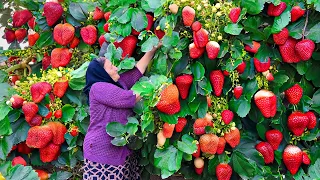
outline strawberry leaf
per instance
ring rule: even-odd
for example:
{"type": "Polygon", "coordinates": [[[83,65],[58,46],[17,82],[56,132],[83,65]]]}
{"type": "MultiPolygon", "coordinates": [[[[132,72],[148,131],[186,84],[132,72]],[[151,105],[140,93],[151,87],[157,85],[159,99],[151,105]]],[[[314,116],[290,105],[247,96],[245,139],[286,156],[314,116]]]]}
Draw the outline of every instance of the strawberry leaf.
{"type": "Polygon", "coordinates": [[[126,126],[118,122],[111,122],[107,124],[106,129],[107,132],[110,136],[115,137],[122,136],[126,131],[126,126]]]}
{"type": "Polygon", "coordinates": [[[9,136],[5,136],[2,138],[0,138],[0,158],[1,160],[5,160],[7,156],[11,150],[12,146],[13,146],[13,142],[10,140],[9,136]]]}
{"type": "Polygon", "coordinates": [[[204,78],[205,70],[205,69],[201,63],[197,62],[193,63],[191,66],[191,70],[195,81],[199,81],[203,79],[204,78]]]}
{"type": "Polygon", "coordinates": [[[258,14],[263,10],[265,1],[263,0],[241,0],[241,7],[242,7],[246,8],[249,14],[254,15],[258,14]]]}
{"type": "Polygon", "coordinates": [[[113,145],[118,146],[122,146],[126,145],[127,142],[125,138],[123,137],[115,137],[111,142],[113,145]]]}
{"type": "Polygon", "coordinates": [[[6,119],[6,117],[10,111],[11,110],[13,109],[4,102],[3,101],[0,105],[0,120],[3,120],[5,117],[6,119]]]}
{"type": "Polygon", "coordinates": [[[75,110],[71,105],[67,104],[63,106],[62,109],[62,116],[61,120],[66,123],[67,122],[71,122],[73,118],[73,117],[75,114],[75,110]]]}
{"type": "Polygon", "coordinates": [[[304,27],[305,23],[305,18],[300,18],[298,21],[291,24],[286,27],[289,31],[290,34],[289,35],[294,38],[297,39],[301,39],[302,37],[302,31],[304,27]]]}
{"type": "Polygon", "coordinates": [[[74,2],[70,3],[69,8],[70,14],[77,20],[81,22],[86,21],[87,19],[86,15],[80,4],[81,3],[72,3],[74,2]]]}
{"type": "Polygon", "coordinates": [[[183,141],[177,141],[177,148],[181,151],[185,153],[190,154],[190,155],[194,153],[197,149],[196,141],[189,135],[185,134],[186,135],[183,135],[181,139],[183,141]]]}
{"type": "Polygon", "coordinates": [[[251,164],[247,158],[241,153],[237,151],[236,151],[232,153],[231,157],[231,161],[233,169],[233,170],[239,174],[241,178],[246,179],[252,177],[254,177],[257,171],[257,165],[253,163],[251,164]]]}
{"type": "Polygon", "coordinates": [[[163,38],[162,40],[163,44],[163,46],[168,47],[174,46],[173,47],[177,46],[177,43],[178,45],[180,39],[179,37],[179,33],[174,31],[171,35],[166,34],[163,38]]]}
{"type": "Polygon", "coordinates": [[[307,32],[307,38],[312,40],[316,43],[319,43],[320,41],[320,35],[319,37],[320,31],[320,23],[319,23],[315,25],[307,32]]]}
{"type": "Polygon", "coordinates": [[[177,149],[173,146],[172,145],[167,148],[163,149],[156,149],[156,150],[154,154],[154,164],[157,168],[161,169],[162,178],[166,178],[169,174],[169,176],[180,169],[182,160],[183,152],[177,149]]]}
{"type": "Polygon", "coordinates": [[[148,52],[152,50],[154,46],[155,48],[158,45],[159,41],[159,39],[154,35],[151,36],[142,44],[141,49],[142,52],[148,52]]]}
{"type": "Polygon", "coordinates": [[[59,171],[55,172],[50,175],[50,180],[54,180],[65,179],[69,179],[72,175],[72,173],[65,171],[59,171]]]}
{"type": "Polygon", "coordinates": [[[13,134],[11,133],[13,132],[11,128],[10,123],[8,116],[5,117],[5,118],[0,121],[0,130],[1,128],[0,136],[7,135],[13,134]]]}
{"type": "Polygon", "coordinates": [[[134,9],[132,13],[132,17],[131,22],[132,27],[139,32],[145,28],[147,27],[148,23],[148,21],[146,15],[143,11],[136,9],[134,9]]]}
{"type": "Polygon", "coordinates": [[[280,32],[283,28],[287,26],[291,20],[291,16],[290,9],[292,7],[287,7],[287,8],[280,16],[276,17],[275,17],[273,26],[272,27],[271,31],[272,33],[276,33],[280,32]]]}
{"type": "Polygon", "coordinates": [[[38,179],[38,174],[33,170],[31,166],[24,166],[19,164],[9,169],[8,175],[4,178],[9,179],[21,180],[28,179],[38,179]]]}
{"type": "Polygon", "coordinates": [[[239,99],[235,99],[234,97],[230,100],[229,105],[230,105],[230,109],[234,112],[236,112],[240,117],[244,117],[249,113],[251,106],[250,102],[243,96],[242,95],[239,99]]]}
{"type": "Polygon", "coordinates": [[[226,27],[225,25],[224,31],[229,34],[234,35],[239,35],[241,32],[243,28],[240,24],[235,24],[232,23],[228,24],[226,27]]]}
{"type": "Polygon", "coordinates": [[[40,48],[44,48],[43,47],[52,45],[54,42],[53,36],[51,31],[47,31],[42,33],[41,32],[40,36],[35,45],[40,48]]]}

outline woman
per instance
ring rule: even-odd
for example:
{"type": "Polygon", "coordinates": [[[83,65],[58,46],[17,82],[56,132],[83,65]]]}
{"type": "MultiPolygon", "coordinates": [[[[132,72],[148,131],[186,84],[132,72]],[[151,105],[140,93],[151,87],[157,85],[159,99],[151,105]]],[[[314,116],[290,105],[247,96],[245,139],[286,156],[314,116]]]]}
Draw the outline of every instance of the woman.
{"type": "MultiPolygon", "coordinates": [[[[133,91],[129,89],[141,78],[153,56],[157,48],[153,48],[151,51],[146,53],[137,63],[135,68],[120,75],[118,74],[117,69],[110,61],[102,57],[94,60],[89,64],[86,75],[86,85],[84,92],[89,97],[90,113],[90,124],[87,133],[85,137],[83,146],[85,162],[83,179],[89,180],[124,179],[132,180],[140,178],[137,160],[127,147],[118,147],[111,144],[112,139],[106,132],[106,126],[109,122],[116,121],[126,125],[127,121],[127,117],[134,115],[132,109],[137,101],[141,99],[140,95],[135,95],[133,91]]],[[[107,48],[107,44],[105,42],[100,51],[99,56],[103,56],[107,48]]]]}

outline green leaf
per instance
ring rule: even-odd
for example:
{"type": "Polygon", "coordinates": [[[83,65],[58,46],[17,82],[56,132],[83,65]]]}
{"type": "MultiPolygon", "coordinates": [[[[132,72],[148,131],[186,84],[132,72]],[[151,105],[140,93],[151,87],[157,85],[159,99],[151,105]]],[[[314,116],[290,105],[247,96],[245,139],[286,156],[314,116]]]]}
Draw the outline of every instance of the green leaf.
{"type": "Polygon", "coordinates": [[[0,83],[0,90],[1,88],[0,95],[0,101],[3,101],[8,95],[9,97],[9,90],[10,90],[14,89],[7,83],[0,83]]]}
{"type": "Polygon", "coordinates": [[[0,105],[0,121],[6,117],[12,108],[8,106],[5,102],[2,102],[0,105]]]}
{"type": "Polygon", "coordinates": [[[124,12],[121,16],[117,18],[117,21],[122,24],[125,24],[131,20],[132,14],[134,10],[133,8],[129,8],[128,10],[124,12]]]}
{"type": "Polygon", "coordinates": [[[225,32],[232,35],[239,35],[241,32],[243,28],[240,24],[235,24],[231,23],[227,25],[224,29],[225,32]]]}
{"type": "Polygon", "coordinates": [[[313,104],[313,105],[320,106],[320,89],[318,89],[314,94],[312,98],[313,104]]]}
{"type": "Polygon", "coordinates": [[[195,81],[198,81],[203,79],[204,77],[205,72],[205,68],[203,66],[200,62],[196,62],[191,65],[191,70],[195,81]]]}
{"type": "Polygon", "coordinates": [[[167,1],[163,0],[146,0],[146,1],[148,4],[150,8],[155,9],[160,8],[164,3],[165,2],[167,1]]]}
{"type": "Polygon", "coordinates": [[[9,172],[8,176],[4,177],[7,179],[5,180],[38,180],[39,178],[37,173],[33,170],[31,166],[24,166],[19,164],[19,165],[14,166],[13,168],[9,170],[9,172]]]}
{"type": "Polygon", "coordinates": [[[302,61],[298,63],[297,64],[297,68],[296,66],[297,71],[300,75],[304,75],[312,64],[311,65],[310,61],[302,61]]]}
{"type": "Polygon", "coordinates": [[[73,117],[75,114],[75,110],[71,105],[67,104],[63,106],[62,109],[62,116],[61,120],[66,123],[67,122],[71,122],[73,117]]]}
{"type": "Polygon", "coordinates": [[[115,137],[111,142],[113,145],[118,146],[125,146],[127,142],[125,138],[123,137],[115,137]]]}
{"type": "Polygon", "coordinates": [[[158,45],[159,41],[159,39],[154,35],[150,36],[141,46],[141,51],[144,52],[148,52],[152,50],[153,48],[154,47],[158,45]]]}
{"type": "Polygon", "coordinates": [[[76,90],[82,90],[84,88],[86,84],[85,79],[84,77],[80,78],[71,78],[69,82],[69,85],[71,89],[76,90]]]}
{"type": "Polygon", "coordinates": [[[6,71],[0,70],[0,83],[6,82],[8,78],[8,73],[4,72],[6,71]]]}
{"type": "Polygon", "coordinates": [[[280,72],[276,73],[274,76],[274,80],[273,82],[277,84],[279,85],[277,86],[281,86],[289,80],[289,77],[286,75],[280,72]]]}
{"type": "Polygon", "coordinates": [[[178,45],[180,39],[179,37],[179,33],[174,31],[171,35],[167,34],[162,38],[163,45],[162,43],[162,45],[166,47],[170,47],[172,46],[174,47],[178,45]]]}
{"type": "Polygon", "coordinates": [[[256,79],[254,77],[254,79],[247,81],[243,86],[243,91],[246,97],[246,99],[251,100],[251,99],[255,93],[258,89],[258,83],[256,79]]]}
{"type": "Polygon", "coordinates": [[[121,61],[118,67],[118,71],[123,70],[129,70],[134,68],[135,64],[135,59],[133,58],[125,58],[125,59],[121,61]]]}
{"type": "Polygon", "coordinates": [[[128,132],[128,134],[132,135],[136,135],[135,134],[138,130],[138,125],[136,124],[131,123],[127,123],[126,128],[126,132],[128,132]]]}
{"type": "MultiPolygon", "coordinates": [[[[307,33],[307,38],[312,40],[316,43],[319,43],[320,41],[320,35],[319,37],[320,31],[320,23],[318,23],[312,27],[307,33]]],[[[320,9],[320,2],[319,4],[319,11],[320,9]]]]}
{"type": "Polygon", "coordinates": [[[87,69],[90,63],[91,62],[86,62],[82,64],[79,68],[75,70],[70,73],[71,77],[71,79],[74,78],[80,78],[85,77],[87,69]]]}
{"type": "Polygon", "coordinates": [[[150,82],[144,81],[140,81],[136,83],[131,89],[132,90],[136,93],[134,94],[138,94],[143,97],[151,97],[153,94],[155,90],[155,87],[152,85],[150,85],[150,82]]]}
{"type": "Polygon", "coordinates": [[[72,173],[65,171],[57,171],[59,172],[55,172],[50,176],[49,180],[54,180],[69,179],[72,175],[72,173]]]}
{"type": "Polygon", "coordinates": [[[181,151],[188,154],[193,154],[197,149],[196,141],[189,135],[186,134],[182,136],[182,141],[177,141],[177,148],[181,151]]]}
{"type": "Polygon", "coordinates": [[[273,56],[272,50],[269,46],[264,43],[261,43],[261,45],[258,52],[255,55],[256,58],[262,62],[266,62],[269,60],[267,59],[273,56]]]}
{"type": "Polygon", "coordinates": [[[21,119],[13,123],[11,123],[11,127],[14,133],[11,134],[8,138],[9,138],[8,140],[14,144],[17,144],[26,140],[28,132],[28,131],[30,128],[30,127],[27,122],[23,119],[21,119]]]}
{"type": "Polygon", "coordinates": [[[40,115],[44,117],[48,115],[49,111],[49,109],[45,106],[42,104],[38,104],[39,112],[38,110],[39,115],[40,115]]]}
{"type": "Polygon", "coordinates": [[[230,108],[232,111],[237,113],[240,117],[244,117],[249,113],[251,106],[250,102],[243,96],[242,96],[238,99],[232,98],[229,102],[230,108]]]}
{"type": "Polygon", "coordinates": [[[0,136],[7,135],[8,135],[12,134],[12,130],[10,124],[9,118],[6,116],[4,119],[0,120],[0,127],[1,131],[0,132],[0,136]]]}
{"type": "Polygon", "coordinates": [[[163,149],[156,149],[156,150],[154,154],[154,165],[161,170],[162,175],[164,170],[165,171],[175,172],[179,170],[181,166],[182,156],[183,156],[183,152],[180,151],[173,146],[172,145],[167,148],[163,149]]]}
{"type": "Polygon", "coordinates": [[[81,22],[83,22],[87,20],[87,18],[84,11],[81,6],[80,3],[72,3],[74,2],[70,3],[69,7],[69,11],[72,16],[77,20],[81,22]]]}
{"type": "Polygon", "coordinates": [[[272,33],[276,33],[280,32],[283,28],[287,26],[291,20],[291,15],[290,11],[291,7],[289,7],[279,16],[275,17],[273,27],[272,25],[272,30],[271,28],[272,33]]]}
{"type": "Polygon", "coordinates": [[[107,124],[106,129],[107,133],[111,136],[113,137],[117,137],[123,135],[126,131],[126,126],[118,122],[111,122],[107,124]]]}
{"type": "Polygon", "coordinates": [[[41,33],[39,38],[36,43],[36,46],[40,48],[41,48],[52,45],[54,42],[53,36],[51,31],[46,31],[41,33]]]}
{"type": "Polygon", "coordinates": [[[232,166],[234,171],[240,175],[240,177],[246,179],[254,176],[256,172],[256,167],[253,165],[249,163],[248,159],[246,159],[242,153],[236,151],[232,153],[231,160],[232,166]]]}
{"type": "Polygon", "coordinates": [[[290,34],[290,36],[296,39],[301,39],[302,37],[302,31],[304,27],[305,23],[305,18],[300,18],[298,21],[288,25],[287,28],[290,34]]]}
{"type": "Polygon", "coordinates": [[[164,122],[166,122],[170,124],[177,124],[178,120],[178,113],[174,114],[175,115],[170,115],[160,112],[158,112],[160,119],[164,122]]]}
{"type": "Polygon", "coordinates": [[[147,27],[148,23],[148,21],[146,15],[143,11],[136,9],[134,9],[132,13],[131,25],[135,30],[139,32],[143,30],[143,29],[147,27]]]}
{"type": "Polygon", "coordinates": [[[241,7],[246,8],[248,13],[252,15],[256,15],[258,14],[263,10],[264,6],[265,0],[241,0],[241,7]]]}
{"type": "Polygon", "coordinates": [[[13,146],[13,142],[11,141],[10,140],[8,136],[3,136],[5,137],[0,138],[0,158],[1,160],[5,160],[7,156],[11,150],[12,146],[13,146]]]}

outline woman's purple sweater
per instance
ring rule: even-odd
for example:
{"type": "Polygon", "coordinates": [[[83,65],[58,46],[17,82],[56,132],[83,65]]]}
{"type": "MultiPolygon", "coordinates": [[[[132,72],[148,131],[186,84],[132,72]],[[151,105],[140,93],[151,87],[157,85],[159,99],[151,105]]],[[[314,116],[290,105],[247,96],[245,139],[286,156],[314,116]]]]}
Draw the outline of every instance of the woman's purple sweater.
{"type": "Polygon", "coordinates": [[[111,144],[112,137],[109,136],[106,132],[106,127],[107,123],[115,121],[123,124],[127,124],[127,117],[133,116],[133,108],[135,104],[136,98],[132,90],[129,90],[142,76],[141,72],[136,68],[131,70],[120,75],[119,83],[124,87],[122,89],[110,83],[100,82],[93,84],[89,93],[90,109],[90,124],[84,140],[83,151],[84,149],[84,158],[94,162],[112,165],[124,165],[126,158],[131,152],[127,147],[118,147],[111,144]]]}

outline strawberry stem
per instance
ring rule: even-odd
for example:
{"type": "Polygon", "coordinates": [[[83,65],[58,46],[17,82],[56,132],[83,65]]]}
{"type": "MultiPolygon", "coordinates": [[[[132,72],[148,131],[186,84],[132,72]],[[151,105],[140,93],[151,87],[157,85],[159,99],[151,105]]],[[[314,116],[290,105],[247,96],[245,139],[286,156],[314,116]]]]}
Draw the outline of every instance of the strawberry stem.
{"type": "Polygon", "coordinates": [[[305,36],[306,27],[308,23],[308,19],[309,11],[307,10],[306,14],[306,18],[304,27],[302,33],[302,40],[304,40],[305,36]]]}

